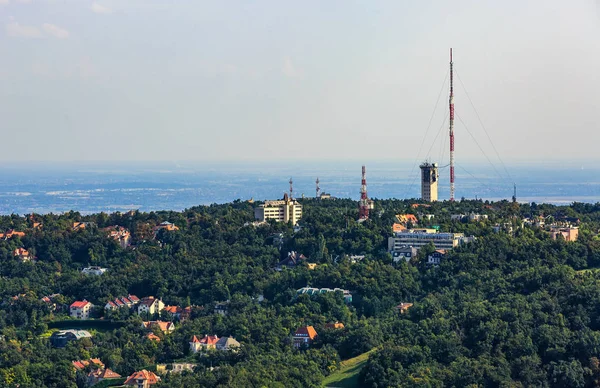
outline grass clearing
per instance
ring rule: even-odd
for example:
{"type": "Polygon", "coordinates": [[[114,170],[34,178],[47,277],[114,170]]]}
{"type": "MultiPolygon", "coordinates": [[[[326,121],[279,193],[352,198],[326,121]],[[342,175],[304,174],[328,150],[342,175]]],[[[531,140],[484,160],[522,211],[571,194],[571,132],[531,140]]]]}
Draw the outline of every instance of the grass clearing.
{"type": "Polygon", "coordinates": [[[340,369],[325,378],[322,383],[322,387],[339,388],[355,388],[359,387],[358,380],[358,375],[367,361],[370,354],[378,349],[373,349],[358,356],[341,362],[340,369]]]}

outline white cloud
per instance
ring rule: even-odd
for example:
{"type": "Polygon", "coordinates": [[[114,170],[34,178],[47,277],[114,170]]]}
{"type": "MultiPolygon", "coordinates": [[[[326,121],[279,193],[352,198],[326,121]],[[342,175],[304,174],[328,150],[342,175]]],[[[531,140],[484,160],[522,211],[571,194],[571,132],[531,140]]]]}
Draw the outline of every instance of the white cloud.
{"type": "Polygon", "coordinates": [[[285,56],[287,57],[284,57],[284,61],[282,71],[283,74],[288,77],[295,77],[299,76],[299,72],[298,71],[294,65],[291,58],[289,56],[285,56]]]}
{"type": "Polygon", "coordinates": [[[91,9],[94,13],[103,14],[108,14],[112,12],[113,11],[109,8],[105,6],[103,6],[95,2],[94,2],[91,7],[91,9]]]}
{"type": "Polygon", "coordinates": [[[29,26],[21,25],[17,22],[13,22],[7,23],[5,27],[6,28],[6,32],[9,36],[13,37],[34,38],[42,38],[42,33],[38,28],[34,26],[29,26]]]}
{"type": "Polygon", "coordinates": [[[0,5],[8,5],[10,2],[10,0],[0,0],[0,5]]]}
{"type": "Polygon", "coordinates": [[[69,37],[69,32],[66,30],[53,24],[45,23],[42,26],[45,32],[57,38],[61,39],[65,39],[69,37]]]}

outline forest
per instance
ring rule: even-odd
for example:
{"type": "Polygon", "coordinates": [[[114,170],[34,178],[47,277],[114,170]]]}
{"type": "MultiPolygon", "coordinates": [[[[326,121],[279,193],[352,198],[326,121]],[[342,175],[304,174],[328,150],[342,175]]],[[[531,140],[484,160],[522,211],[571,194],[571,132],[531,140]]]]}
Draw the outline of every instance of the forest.
{"type": "Polygon", "coordinates": [[[339,370],[343,361],[369,352],[367,360],[355,376],[357,387],[596,387],[600,381],[600,204],[575,203],[565,206],[472,200],[426,204],[413,200],[377,200],[368,220],[359,223],[357,202],[347,199],[301,199],[304,214],[298,226],[270,221],[261,225],[253,224],[255,203],[245,201],[194,207],[181,212],[165,211],[82,215],[78,212],[0,216],[0,231],[21,231],[25,233],[0,240],[0,387],[89,387],[86,370],[75,370],[71,361],[99,358],[107,367],[124,377],[142,369],[156,371],[156,365],[183,361],[195,364],[193,371],[165,374],[154,387],[321,387],[325,378],[339,370]],[[476,236],[476,240],[449,251],[438,266],[427,264],[427,256],[436,249],[430,244],[409,261],[394,262],[387,246],[397,214],[416,214],[420,226],[476,236]],[[142,317],[126,309],[104,312],[106,302],[127,294],[160,298],[166,304],[191,308],[190,318],[181,321],[164,310],[157,318],[176,322],[172,334],[156,333],[161,341],[150,341],[141,325],[142,317]],[[237,352],[190,353],[190,338],[207,334],[235,337],[242,345],[237,352]],[[525,219],[559,220],[568,217],[578,220],[578,240],[553,239],[544,227],[524,223],[525,219]],[[56,349],[48,339],[53,332],[64,327],[88,329],[93,336],[56,349]],[[319,335],[309,348],[296,349],[291,338],[297,327],[312,325],[319,335]],[[84,322],[69,317],[68,305],[85,299],[96,306],[91,319],[84,322]],[[350,304],[337,292],[298,296],[296,291],[304,286],[350,290],[353,297],[350,304]],[[120,226],[131,232],[131,246],[125,247],[107,236],[106,227],[120,226]],[[292,250],[307,258],[293,268],[275,268],[292,250]],[[451,214],[486,214],[488,218],[480,221],[452,220],[451,214]],[[101,277],[82,274],[81,269],[92,265],[108,269],[101,277]],[[35,260],[21,261],[13,252],[24,247],[35,260]],[[228,301],[227,315],[214,313],[215,304],[228,301]],[[177,226],[177,230],[158,230],[154,227],[167,220],[177,226]],[[496,224],[511,225],[511,231],[493,231],[496,224]],[[402,315],[396,307],[402,303],[414,304],[402,315]],[[325,327],[330,322],[343,322],[342,329],[325,327]],[[52,305],[41,299],[54,294],[52,305]],[[86,228],[73,228],[77,222],[86,222],[86,228]]]}

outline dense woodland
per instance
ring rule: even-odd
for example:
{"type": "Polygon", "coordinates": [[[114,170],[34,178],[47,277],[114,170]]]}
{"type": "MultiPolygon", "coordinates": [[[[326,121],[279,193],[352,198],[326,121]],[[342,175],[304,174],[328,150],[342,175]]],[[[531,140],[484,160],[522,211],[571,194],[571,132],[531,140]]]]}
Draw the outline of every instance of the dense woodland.
{"type": "Polygon", "coordinates": [[[300,230],[274,221],[262,226],[244,225],[253,221],[253,203],[239,201],[229,204],[195,207],[182,212],[122,213],[83,216],[75,211],[60,215],[0,216],[0,231],[11,229],[27,232],[25,236],[0,241],[0,387],[87,387],[84,374],[75,370],[70,361],[96,357],[122,376],[161,363],[184,360],[198,364],[193,373],[167,374],[156,387],[319,387],[324,377],[337,370],[341,361],[374,349],[359,376],[361,387],[591,387],[600,385],[600,270],[600,204],[561,206],[474,201],[440,202],[424,209],[410,206],[416,201],[376,200],[370,219],[359,224],[356,201],[305,199],[300,230]],[[63,349],[52,348],[47,337],[57,322],[69,320],[67,312],[53,311],[40,298],[60,292],[59,305],[86,299],[101,307],[110,299],[129,294],[160,297],[168,305],[192,306],[192,317],[156,342],[145,339],[140,317],[122,310],[101,319],[116,326],[91,330],[94,338],[71,343],[63,349]],[[397,213],[432,213],[436,217],[423,226],[439,225],[441,230],[477,235],[477,240],[451,251],[437,268],[426,264],[426,258],[433,246],[422,248],[417,258],[394,265],[386,245],[397,213]],[[553,241],[542,228],[521,226],[521,218],[542,215],[548,217],[578,217],[581,222],[578,242],[553,241]],[[216,352],[206,355],[191,355],[187,346],[192,335],[234,336],[242,345],[240,352],[216,352]],[[313,325],[320,336],[310,349],[293,349],[291,335],[300,325],[313,325]],[[276,272],[273,267],[292,250],[303,254],[318,267],[311,271],[304,265],[276,272]],[[296,297],[296,289],[306,286],[351,289],[353,303],[345,304],[342,295],[335,293],[296,297]],[[123,249],[102,230],[116,224],[130,229],[134,246],[123,249]],[[485,222],[450,222],[450,214],[473,212],[490,215],[485,222]],[[12,252],[22,246],[37,256],[37,262],[22,263],[12,252]],[[151,228],[164,220],[177,224],[179,231],[160,231],[155,239],[151,228]],[[93,264],[110,269],[102,276],[84,276],[80,270],[93,264]],[[230,300],[228,316],[213,314],[214,303],[230,300]],[[515,233],[493,233],[493,224],[511,222],[515,233]],[[74,221],[94,222],[95,226],[74,232],[74,221]],[[415,303],[406,314],[399,314],[395,306],[402,302],[415,303]],[[325,329],[326,322],[343,321],[345,329],[325,329]],[[285,237],[281,247],[274,243],[273,234],[281,232],[285,237]],[[366,255],[362,261],[353,264],[348,255],[366,255]],[[43,223],[40,229],[32,229],[32,221],[43,223]]]}

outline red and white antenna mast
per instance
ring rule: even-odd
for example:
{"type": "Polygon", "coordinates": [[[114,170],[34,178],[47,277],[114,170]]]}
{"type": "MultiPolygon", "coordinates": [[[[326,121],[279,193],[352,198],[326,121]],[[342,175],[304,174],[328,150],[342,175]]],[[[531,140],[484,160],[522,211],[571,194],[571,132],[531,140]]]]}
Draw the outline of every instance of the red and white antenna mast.
{"type": "Polygon", "coordinates": [[[454,103],[453,80],[453,69],[452,48],[450,48],[450,84],[449,107],[449,125],[450,147],[450,201],[454,201],[455,193],[455,185],[454,162],[454,103]]]}
{"type": "Polygon", "coordinates": [[[362,167],[362,173],[361,188],[360,192],[361,194],[361,198],[359,202],[359,219],[367,219],[369,216],[369,202],[367,193],[366,176],[366,169],[364,165],[362,167]]]}

